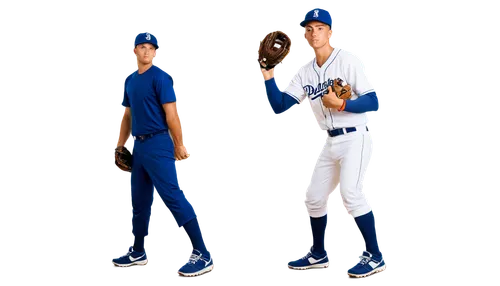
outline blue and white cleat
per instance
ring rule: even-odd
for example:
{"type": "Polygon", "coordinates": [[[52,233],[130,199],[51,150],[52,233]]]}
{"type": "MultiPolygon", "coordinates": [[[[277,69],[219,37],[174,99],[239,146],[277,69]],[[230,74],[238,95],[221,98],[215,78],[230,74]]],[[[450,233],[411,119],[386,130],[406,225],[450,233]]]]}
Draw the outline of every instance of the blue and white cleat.
{"type": "Polygon", "coordinates": [[[326,251],[324,255],[320,256],[317,255],[312,252],[312,247],[311,249],[307,255],[302,258],[298,260],[294,261],[288,263],[288,266],[290,269],[303,270],[314,268],[327,268],[329,265],[329,261],[326,253],[326,251]]]}
{"type": "Polygon", "coordinates": [[[134,265],[146,265],[148,261],[147,257],[145,252],[138,252],[133,250],[133,247],[130,247],[127,254],[119,258],[113,259],[112,261],[115,266],[124,267],[126,267],[134,265]]]}
{"type": "Polygon", "coordinates": [[[382,257],[374,257],[370,252],[364,251],[362,256],[358,257],[362,260],[358,264],[349,270],[348,271],[348,275],[351,277],[360,278],[368,276],[382,271],[386,269],[385,263],[382,257]]]}
{"type": "Polygon", "coordinates": [[[211,271],[214,266],[210,253],[208,257],[203,255],[199,251],[195,249],[192,253],[190,257],[188,262],[184,266],[179,269],[178,273],[179,275],[189,277],[198,276],[211,271]]]}

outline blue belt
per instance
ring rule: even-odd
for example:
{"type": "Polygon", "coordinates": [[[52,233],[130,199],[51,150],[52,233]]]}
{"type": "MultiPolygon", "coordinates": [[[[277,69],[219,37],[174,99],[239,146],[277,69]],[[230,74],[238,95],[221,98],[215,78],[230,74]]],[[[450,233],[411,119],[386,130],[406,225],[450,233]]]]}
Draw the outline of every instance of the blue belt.
{"type": "MultiPolygon", "coordinates": [[[[339,135],[344,135],[344,134],[353,132],[357,131],[356,127],[349,127],[347,128],[340,128],[331,130],[327,130],[328,135],[331,137],[335,137],[339,135]]],[[[366,127],[366,131],[368,131],[368,127],[366,127]]]]}
{"type": "Polygon", "coordinates": [[[161,134],[168,134],[168,130],[162,130],[150,134],[142,135],[133,136],[135,140],[143,141],[147,139],[151,138],[156,135],[161,134]]]}

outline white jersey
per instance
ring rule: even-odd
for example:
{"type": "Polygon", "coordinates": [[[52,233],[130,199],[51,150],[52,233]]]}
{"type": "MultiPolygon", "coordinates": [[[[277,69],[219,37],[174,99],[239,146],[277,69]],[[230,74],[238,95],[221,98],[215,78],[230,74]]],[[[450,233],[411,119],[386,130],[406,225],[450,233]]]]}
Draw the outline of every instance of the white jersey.
{"type": "Polygon", "coordinates": [[[340,49],[335,48],[326,62],[320,68],[316,62],[316,58],[301,68],[290,83],[285,92],[300,103],[308,96],[314,114],[321,129],[328,130],[365,125],[367,121],[366,113],[352,113],[344,111],[340,112],[335,109],[326,108],[322,103],[321,96],[323,92],[327,90],[329,85],[333,85],[333,79],[340,78],[346,83],[352,86],[352,95],[351,100],[354,100],[361,96],[374,91],[372,87],[365,76],[361,62],[356,57],[349,53],[340,49]]]}

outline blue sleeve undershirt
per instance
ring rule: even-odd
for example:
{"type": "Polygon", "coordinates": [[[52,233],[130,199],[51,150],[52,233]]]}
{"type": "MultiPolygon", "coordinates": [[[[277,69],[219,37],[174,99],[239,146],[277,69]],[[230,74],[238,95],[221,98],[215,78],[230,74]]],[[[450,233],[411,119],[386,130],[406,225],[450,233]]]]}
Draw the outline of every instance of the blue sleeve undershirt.
{"type": "Polygon", "coordinates": [[[278,116],[286,114],[300,103],[297,100],[288,94],[281,91],[275,78],[264,81],[264,96],[267,100],[268,105],[272,113],[278,116]]]}
{"type": "Polygon", "coordinates": [[[382,107],[382,100],[380,100],[379,94],[373,91],[361,96],[354,100],[346,100],[345,105],[344,111],[355,113],[365,113],[363,112],[375,113],[379,111],[382,107]]]}
{"type": "MultiPolygon", "coordinates": [[[[296,99],[285,93],[281,92],[277,86],[274,77],[272,79],[265,81],[266,90],[269,102],[274,112],[277,114],[281,113],[287,110],[295,104],[299,103],[296,99]]],[[[344,111],[354,113],[362,113],[372,111],[377,111],[379,106],[377,97],[375,92],[371,92],[364,95],[355,100],[347,100],[346,105],[344,111]]]]}

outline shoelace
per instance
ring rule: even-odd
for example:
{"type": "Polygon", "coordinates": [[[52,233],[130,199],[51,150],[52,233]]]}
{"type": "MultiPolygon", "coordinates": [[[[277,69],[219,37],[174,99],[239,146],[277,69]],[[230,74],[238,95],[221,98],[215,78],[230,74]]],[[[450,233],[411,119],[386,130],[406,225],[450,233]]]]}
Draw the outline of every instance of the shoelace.
{"type": "Polygon", "coordinates": [[[360,264],[363,265],[367,263],[371,260],[371,258],[366,256],[360,256],[359,258],[361,259],[360,264]]]}
{"type": "Polygon", "coordinates": [[[310,257],[312,254],[311,249],[309,246],[306,251],[306,253],[302,254],[301,257],[302,259],[306,259],[310,257]]]}
{"type": "Polygon", "coordinates": [[[190,258],[189,259],[189,263],[190,263],[194,264],[200,260],[201,256],[202,255],[191,254],[190,258]]]}
{"type": "Polygon", "coordinates": [[[124,253],[120,254],[120,257],[123,257],[128,256],[133,253],[131,252],[133,251],[131,247],[128,247],[126,248],[124,253]]]}

